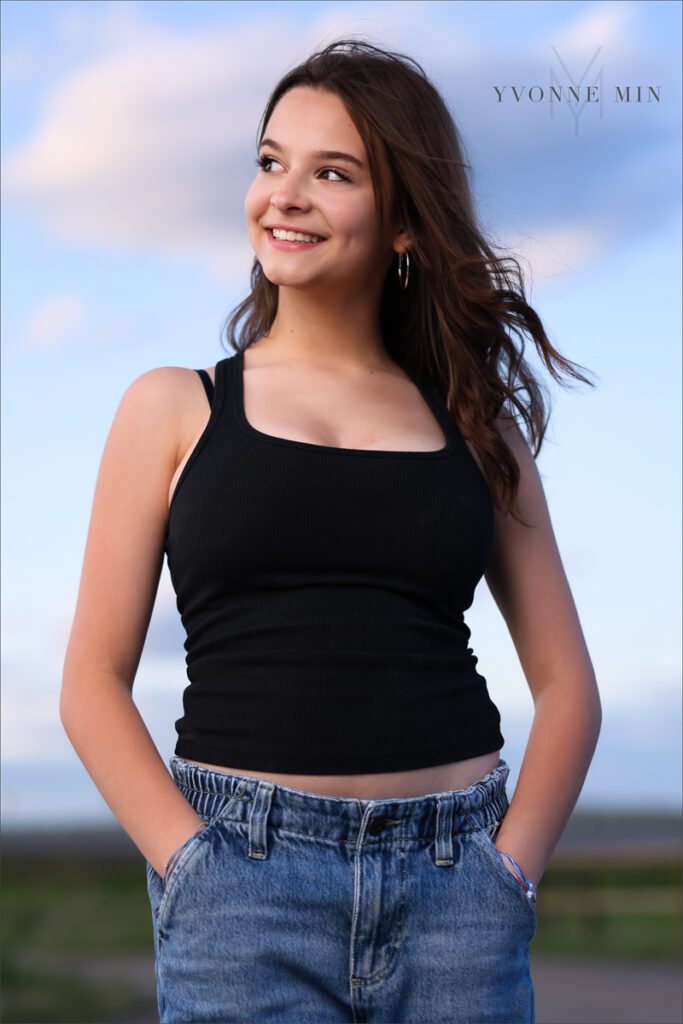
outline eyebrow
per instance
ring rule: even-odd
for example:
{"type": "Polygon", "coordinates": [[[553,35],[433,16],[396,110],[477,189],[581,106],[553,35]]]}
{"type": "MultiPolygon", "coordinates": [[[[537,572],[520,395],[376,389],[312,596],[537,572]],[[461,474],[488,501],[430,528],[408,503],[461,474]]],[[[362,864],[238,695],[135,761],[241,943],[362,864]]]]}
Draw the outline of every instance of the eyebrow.
{"type": "MultiPolygon", "coordinates": [[[[361,169],[364,169],[364,163],[356,157],[350,154],[344,152],[331,150],[320,150],[314,152],[312,155],[317,158],[335,160],[343,160],[351,163],[357,166],[361,169]]],[[[261,146],[269,146],[282,152],[282,148],[274,139],[266,138],[261,141],[261,146]]]]}

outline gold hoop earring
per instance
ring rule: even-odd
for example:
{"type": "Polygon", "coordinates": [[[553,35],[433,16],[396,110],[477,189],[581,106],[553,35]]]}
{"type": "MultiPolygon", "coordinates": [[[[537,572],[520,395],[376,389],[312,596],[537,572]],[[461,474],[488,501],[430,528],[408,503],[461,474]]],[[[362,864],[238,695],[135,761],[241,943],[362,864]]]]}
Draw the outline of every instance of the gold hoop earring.
{"type": "Polygon", "coordinates": [[[408,286],[409,275],[410,267],[410,262],[409,251],[399,253],[398,260],[398,274],[400,289],[405,290],[408,286]],[[405,278],[403,281],[403,271],[405,265],[405,278]]]}

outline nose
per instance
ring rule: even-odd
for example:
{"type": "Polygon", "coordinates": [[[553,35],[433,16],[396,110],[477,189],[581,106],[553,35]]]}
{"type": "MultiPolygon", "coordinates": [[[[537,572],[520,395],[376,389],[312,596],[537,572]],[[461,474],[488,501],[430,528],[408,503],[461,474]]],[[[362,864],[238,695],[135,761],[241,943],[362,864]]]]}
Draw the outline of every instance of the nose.
{"type": "Polygon", "coordinates": [[[291,189],[283,190],[279,189],[271,198],[271,206],[278,210],[283,212],[293,209],[305,209],[311,205],[300,192],[296,192],[291,189]]]}
{"type": "Polygon", "coordinates": [[[295,176],[289,175],[286,181],[282,181],[274,191],[271,196],[271,205],[277,209],[284,211],[291,208],[306,209],[310,207],[310,201],[307,197],[305,188],[297,180],[295,176]]]}

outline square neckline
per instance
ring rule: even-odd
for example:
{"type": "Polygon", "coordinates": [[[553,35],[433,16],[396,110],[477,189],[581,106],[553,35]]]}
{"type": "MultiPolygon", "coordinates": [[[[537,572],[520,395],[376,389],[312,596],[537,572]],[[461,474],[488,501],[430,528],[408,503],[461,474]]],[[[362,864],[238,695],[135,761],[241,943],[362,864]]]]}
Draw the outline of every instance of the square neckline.
{"type": "Polygon", "coordinates": [[[264,432],[253,426],[247,419],[244,402],[244,348],[226,359],[226,363],[234,359],[233,390],[233,404],[236,421],[243,432],[254,439],[267,443],[282,445],[309,451],[361,457],[410,458],[434,459],[451,455],[457,447],[455,429],[446,410],[441,411],[436,402],[436,396],[432,397],[428,389],[413,381],[442,429],[446,443],[439,449],[422,451],[418,450],[414,451],[378,449],[364,449],[320,444],[281,437],[264,432]]]}

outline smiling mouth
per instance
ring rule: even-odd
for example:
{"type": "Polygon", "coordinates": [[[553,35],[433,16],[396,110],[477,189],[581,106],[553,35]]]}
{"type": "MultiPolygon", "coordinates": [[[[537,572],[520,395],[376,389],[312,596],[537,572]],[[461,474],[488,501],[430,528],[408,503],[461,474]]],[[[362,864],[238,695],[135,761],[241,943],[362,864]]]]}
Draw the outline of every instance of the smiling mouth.
{"type": "MultiPolygon", "coordinates": [[[[266,231],[275,242],[286,242],[291,244],[306,245],[316,245],[325,240],[325,238],[311,234],[308,236],[312,241],[297,238],[289,239],[275,236],[273,228],[265,228],[266,231]]],[[[300,233],[305,235],[310,233],[304,232],[300,233]]]]}
{"type": "Polygon", "coordinates": [[[274,235],[272,229],[266,229],[269,239],[269,244],[275,252],[294,254],[301,254],[308,250],[318,249],[324,243],[325,239],[311,242],[294,239],[294,240],[279,238],[274,235]]]}

